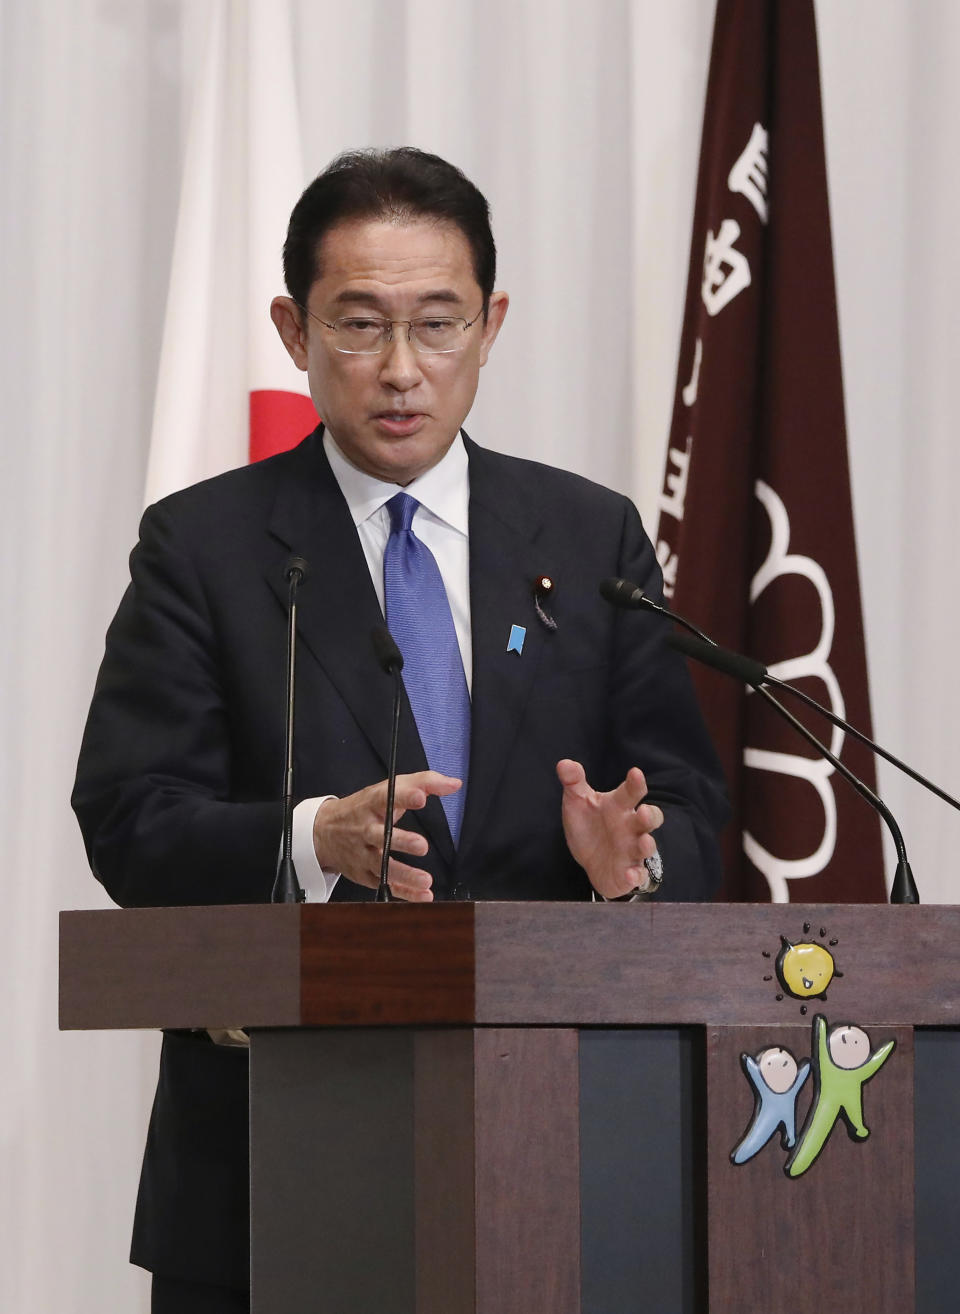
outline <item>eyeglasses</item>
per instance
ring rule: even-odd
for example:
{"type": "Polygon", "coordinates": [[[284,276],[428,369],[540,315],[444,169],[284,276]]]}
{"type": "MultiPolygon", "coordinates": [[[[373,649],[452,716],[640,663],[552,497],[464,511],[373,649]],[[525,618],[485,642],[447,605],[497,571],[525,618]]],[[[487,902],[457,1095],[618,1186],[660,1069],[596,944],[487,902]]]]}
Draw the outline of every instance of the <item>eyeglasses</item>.
{"type": "Polygon", "coordinates": [[[379,354],[388,342],[394,341],[394,326],[406,325],[407,340],[416,352],[426,354],[437,354],[457,352],[466,346],[465,334],[477,321],[483,313],[482,309],[470,322],[460,317],[428,316],[415,319],[394,321],[370,316],[352,316],[340,318],[329,324],[304,306],[304,312],[334,333],[334,350],[347,354],[379,354]]]}

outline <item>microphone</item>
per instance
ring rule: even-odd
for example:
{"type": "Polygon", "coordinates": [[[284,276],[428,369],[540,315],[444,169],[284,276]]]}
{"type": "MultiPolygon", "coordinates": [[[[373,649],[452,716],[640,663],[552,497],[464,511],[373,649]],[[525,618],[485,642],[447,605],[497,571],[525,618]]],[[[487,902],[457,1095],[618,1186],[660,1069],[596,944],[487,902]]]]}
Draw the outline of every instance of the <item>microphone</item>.
{"type": "Polygon", "coordinates": [[[755,660],[721,647],[684,617],[653,600],[634,584],[624,579],[607,578],[598,586],[602,596],[612,605],[625,609],[642,609],[656,613],[679,625],[701,642],[696,643],[679,635],[668,636],[667,643],[687,655],[757,689],[764,684],[786,692],[804,703],[952,806],[960,810],[959,801],[850,723],[797,687],[772,675],[767,668],[755,660]]]}
{"type": "Polygon", "coordinates": [[[721,647],[710,641],[679,634],[669,634],[666,639],[667,644],[679,652],[759,690],[768,680],[768,671],[761,663],[721,647]]]}
{"type": "Polygon", "coordinates": [[[296,573],[297,578],[297,584],[304,582],[309,574],[309,564],[302,556],[294,555],[289,558],[284,573],[284,578],[289,582],[296,573]]]}
{"type": "MultiPolygon", "coordinates": [[[[774,680],[760,663],[724,649],[708,640],[693,639],[681,634],[669,634],[666,641],[669,646],[686,655],[749,685],[843,776],[863,798],[873,806],[886,824],[893,840],[897,855],[897,866],[890,897],[892,904],[919,903],[919,896],[907,855],[902,833],[892,814],[880,798],[856,776],[784,706],[764,686],[774,680]]],[[[859,736],[869,745],[873,746],[866,736],[859,736]]],[[[791,692],[798,692],[790,686],[783,684],[791,692]]],[[[817,710],[827,711],[814,703],[817,710]]],[[[837,717],[837,724],[846,725],[837,717]]]]}
{"type": "Polygon", "coordinates": [[[289,558],[284,570],[284,577],[288,584],[288,609],[285,755],[283,789],[283,827],[281,852],[270,899],[275,903],[295,903],[304,901],[305,895],[298,879],[292,856],[293,797],[293,753],[295,706],[295,668],[297,591],[300,584],[308,575],[308,563],[304,558],[294,555],[289,558]]]}
{"type": "Polygon", "coordinates": [[[377,661],[383,670],[394,677],[394,689],[391,742],[388,769],[388,782],[380,876],[376,897],[376,902],[390,902],[390,897],[387,876],[393,829],[393,819],[401,701],[403,657],[391,633],[384,623],[373,628],[371,636],[377,661]]]}
{"type": "Polygon", "coordinates": [[[639,586],[625,579],[609,577],[601,581],[599,590],[604,599],[613,606],[622,609],[650,611],[683,627],[706,644],[714,644],[711,639],[686,619],[650,597],[639,586]]]}
{"type": "Polygon", "coordinates": [[[795,686],[774,676],[759,662],[718,646],[710,640],[699,642],[682,635],[672,635],[667,638],[668,644],[688,656],[759,689],[762,683],[792,695],[817,712],[956,809],[960,810],[960,801],[951,795],[841,717],[795,686]]]}
{"type": "MultiPolygon", "coordinates": [[[[761,664],[740,654],[722,648],[684,617],[657,603],[632,582],[624,579],[609,578],[602,581],[599,587],[603,597],[614,606],[652,611],[676,623],[700,640],[698,645],[678,634],[668,637],[667,642],[686,655],[748,684],[759,692],[762,683],[783,691],[798,699],[954,808],[960,810],[960,802],[940,787],[827,707],[823,706],[804,691],[774,676],[761,664]]],[[[895,878],[890,902],[910,902],[910,887],[914,890],[912,874],[906,887],[895,878]]]]}

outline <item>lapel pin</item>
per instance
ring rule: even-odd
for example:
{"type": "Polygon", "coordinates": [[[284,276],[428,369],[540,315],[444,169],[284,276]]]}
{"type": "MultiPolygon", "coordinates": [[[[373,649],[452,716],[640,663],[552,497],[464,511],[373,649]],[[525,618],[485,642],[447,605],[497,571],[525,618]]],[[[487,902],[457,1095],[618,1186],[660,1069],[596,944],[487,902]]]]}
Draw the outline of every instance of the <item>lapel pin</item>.
{"type": "Polygon", "coordinates": [[[557,631],[557,621],[545,610],[544,603],[551,599],[555,589],[554,581],[549,575],[541,574],[536,577],[533,587],[535,610],[538,618],[545,627],[551,631],[557,631]]]}
{"type": "Polygon", "coordinates": [[[506,653],[515,652],[521,656],[526,633],[525,627],[514,624],[512,624],[506,649],[506,653]]]}

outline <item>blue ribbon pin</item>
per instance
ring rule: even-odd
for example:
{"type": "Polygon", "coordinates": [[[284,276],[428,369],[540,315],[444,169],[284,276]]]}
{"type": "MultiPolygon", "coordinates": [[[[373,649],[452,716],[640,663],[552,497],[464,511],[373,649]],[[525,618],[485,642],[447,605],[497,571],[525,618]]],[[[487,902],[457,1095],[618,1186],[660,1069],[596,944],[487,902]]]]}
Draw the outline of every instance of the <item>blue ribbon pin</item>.
{"type": "Polygon", "coordinates": [[[526,633],[525,627],[514,624],[511,628],[506,650],[507,653],[514,652],[521,656],[526,633]]]}

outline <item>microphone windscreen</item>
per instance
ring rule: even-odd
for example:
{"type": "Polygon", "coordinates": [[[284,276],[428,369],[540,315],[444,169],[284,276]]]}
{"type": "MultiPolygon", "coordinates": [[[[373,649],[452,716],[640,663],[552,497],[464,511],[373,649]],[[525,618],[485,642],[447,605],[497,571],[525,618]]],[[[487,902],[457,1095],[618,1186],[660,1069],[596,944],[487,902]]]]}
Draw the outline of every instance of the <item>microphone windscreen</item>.
{"type": "Polygon", "coordinates": [[[285,567],[284,574],[285,580],[289,582],[292,576],[295,572],[299,574],[299,582],[302,584],[307,577],[309,572],[308,562],[303,557],[296,555],[292,555],[288,560],[285,567]]]}
{"type": "Polygon", "coordinates": [[[603,579],[600,583],[599,590],[601,595],[607,602],[616,607],[622,608],[637,609],[644,605],[645,599],[643,592],[636,584],[624,579],[611,577],[603,579]]]}
{"type": "Polygon", "coordinates": [[[371,633],[371,637],[378,662],[384,671],[389,674],[395,671],[402,671],[403,665],[403,657],[391,633],[384,623],[375,627],[371,633]]]}
{"type": "Polygon", "coordinates": [[[745,683],[754,687],[760,687],[766,679],[767,670],[761,663],[726,649],[705,642],[686,634],[672,633],[667,636],[666,641],[668,645],[687,656],[745,683]]]}

